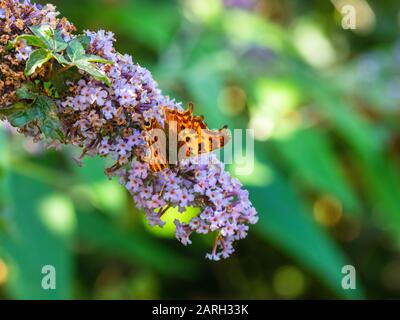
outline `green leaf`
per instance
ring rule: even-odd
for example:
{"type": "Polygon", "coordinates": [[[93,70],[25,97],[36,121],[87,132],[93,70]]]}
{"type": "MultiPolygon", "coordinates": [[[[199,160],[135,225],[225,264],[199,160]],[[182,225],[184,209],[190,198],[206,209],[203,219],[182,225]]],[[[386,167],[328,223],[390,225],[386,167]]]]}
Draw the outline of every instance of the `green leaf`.
{"type": "Polygon", "coordinates": [[[33,107],[37,108],[44,113],[47,113],[54,109],[55,109],[55,105],[53,101],[50,97],[41,95],[42,96],[38,96],[33,105],[33,107]]]}
{"type": "Polygon", "coordinates": [[[15,104],[4,114],[12,125],[16,127],[22,127],[33,121],[37,121],[41,131],[46,137],[54,139],[62,139],[63,137],[58,117],[55,111],[56,107],[52,99],[47,96],[42,95],[35,97],[34,101],[30,104],[22,102],[19,102],[15,104]]]}
{"type": "Polygon", "coordinates": [[[27,124],[32,121],[32,117],[30,115],[28,111],[18,111],[20,112],[16,112],[9,116],[8,119],[11,125],[17,127],[21,127],[27,124]]]}
{"type": "Polygon", "coordinates": [[[57,117],[48,117],[41,123],[40,127],[41,131],[47,138],[56,139],[61,139],[62,141],[63,136],[62,132],[60,128],[60,123],[57,117]]]}
{"type": "Polygon", "coordinates": [[[8,107],[4,108],[0,108],[0,116],[7,117],[12,114],[16,112],[16,111],[20,111],[26,109],[30,105],[24,102],[20,101],[8,107]]]}
{"type": "Polygon", "coordinates": [[[107,64],[114,64],[114,62],[109,60],[107,60],[99,56],[95,55],[86,55],[84,59],[82,60],[85,60],[89,62],[93,62],[107,64]]]}
{"type": "Polygon", "coordinates": [[[55,88],[59,94],[60,94],[67,91],[68,90],[68,86],[66,84],[67,81],[72,82],[77,82],[82,76],[79,72],[77,68],[77,67],[70,68],[61,72],[59,71],[63,68],[60,64],[57,63],[53,64],[53,71],[52,78],[50,79],[55,88]]]}
{"type": "Polygon", "coordinates": [[[85,35],[80,35],[73,39],[73,40],[77,40],[81,43],[85,50],[88,47],[91,41],[91,38],[89,36],[85,35]]]}
{"type": "MultiPolygon", "coordinates": [[[[75,65],[79,66],[80,65],[84,65],[88,66],[87,62],[94,62],[108,64],[112,64],[113,62],[96,55],[86,55],[85,49],[83,45],[82,46],[82,41],[80,37],[78,37],[70,41],[66,50],[67,56],[70,61],[75,65]]],[[[96,65],[92,65],[92,67],[97,69],[96,65]]]]}
{"type": "Polygon", "coordinates": [[[37,95],[36,89],[34,83],[27,81],[28,82],[24,82],[21,87],[17,90],[16,95],[17,93],[17,98],[21,100],[32,100],[36,99],[37,95]]]}
{"type": "Polygon", "coordinates": [[[54,58],[61,64],[64,65],[68,65],[70,64],[70,60],[69,62],[68,60],[64,58],[65,57],[59,54],[55,53],[53,54],[54,58]]]}
{"type": "Polygon", "coordinates": [[[25,125],[34,120],[35,116],[30,104],[23,102],[17,102],[17,103],[13,105],[11,109],[9,109],[7,116],[7,118],[11,125],[15,126],[16,127],[21,127],[25,125]]]}
{"type": "Polygon", "coordinates": [[[52,54],[49,50],[45,49],[39,49],[37,50],[36,50],[31,53],[26,65],[25,72],[26,75],[29,76],[33,74],[37,68],[41,67],[41,66],[52,58],[52,54]]]}
{"type": "Polygon", "coordinates": [[[76,38],[70,41],[66,50],[67,55],[71,62],[74,62],[82,59],[85,55],[85,49],[82,44],[79,38],[76,38]]]}
{"type": "Polygon", "coordinates": [[[33,26],[31,27],[30,28],[33,33],[44,42],[49,50],[56,52],[60,52],[66,49],[68,45],[64,40],[62,37],[61,31],[59,30],[55,30],[45,23],[44,25],[33,26]]]}
{"type": "Polygon", "coordinates": [[[46,48],[46,44],[43,40],[38,37],[34,35],[25,34],[17,37],[16,40],[17,41],[25,40],[28,45],[42,48],[46,48]]]}
{"type": "Polygon", "coordinates": [[[81,61],[77,61],[75,64],[78,68],[86,72],[95,78],[96,80],[104,82],[107,86],[111,86],[110,80],[104,72],[98,69],[92,64],[89,62],[79,60],[81,61]]]}
{"type": "Polygon", "coordinates": [[[33,102],[32,108],[37,111],[35,113],[36,119],[40,120],[39,126],[42,133],[48,138],[57,139],[62,138],[60,122],[55,112],[56,107],[53,100],[47,96],[40,96],[33,102]]]}

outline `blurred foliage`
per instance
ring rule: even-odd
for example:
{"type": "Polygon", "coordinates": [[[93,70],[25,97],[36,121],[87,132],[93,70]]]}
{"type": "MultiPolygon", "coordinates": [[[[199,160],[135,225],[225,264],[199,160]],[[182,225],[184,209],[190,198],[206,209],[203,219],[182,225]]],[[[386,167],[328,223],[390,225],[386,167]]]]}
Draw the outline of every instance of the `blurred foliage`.
{"type": "MultiPolygon", "coordinates": [[[[216,263],[204,260],[204,253],[211,245],[211,239],[196,236],[191,247],[185,248],[175,241],[171,230],[149,229],[129,196],[116,181],[108,181],[103,174],[105,160],[88,158],[83,169],[70,160],[78,151],[67,147],[59,154],[3,129],[0,134],[0,298],[78,298],[101,299],[202,298],[395,298],[400,296],[400,129],[400,43],[398,39],[399,1],[374,2],[363,0],[340,1],[308,0],[295,1],[269,0],[100,0],[52,1],[80,29],[111,29],[116,35],[118,50],[132,54],[138,63],[150,69],[165,93],[185,102],[194,101],[212,128],[227,124],[232,128],[253,128],[255,133],[255,169],[251,175],[239,176],[248,189],[261,218],[259,224],[251,229],[249,237],[238,245],[236,254],[229,260],[216,263]],[[340,8],[345,3],[354,5],[358,13],[356,30],[344,30],[341,26],[340,8]],[[57,291],[41,290],[41,267],[47,264],[55,265],[57,272],[57,291]],[[357,290],[341,289],[342,265],[353,264],[357,271],[357,290]]],[[[178,213],[170,212],[167,218],[172,221],[178,213]]]]}

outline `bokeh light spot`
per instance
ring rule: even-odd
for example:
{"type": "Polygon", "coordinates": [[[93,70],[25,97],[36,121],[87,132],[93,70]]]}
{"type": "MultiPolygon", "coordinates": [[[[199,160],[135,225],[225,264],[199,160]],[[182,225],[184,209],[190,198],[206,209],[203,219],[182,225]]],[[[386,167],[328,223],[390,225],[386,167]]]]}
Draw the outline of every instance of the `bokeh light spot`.
{"type": "Polygon", "coordinates": [[[165,238],[175,238],[175,228],[174,220],[177,219],[183,223],[188,223],[191,219],[199,214],[200,210],[199,208],[189,207],[182,213],[179,212],[177,207],[175,208],[171,208],[166,211],[161,218],[166,224],[162,227],[156,226],[151,228],[146,219],[143,215],[143,220],[145,225],[149,232],[153,233],[157,236],[165,238]]]}
{"type": "Polygon", "coordinates": [[[8,276],[8,269],[4,261],[0,258],[0,286],[5,284],[7,282],[8,276]]]}
{"type": "Polygon", "coordinates": [[[249,124],[249,128],[253,129],[254,131],[254,138],[260,141],[266,141],[272,134],[275,125],[273,120],[271,117],[259,115],[255,114],[250,120],[249,124]]]}
{"type": "Polygon", "coordinates": [[[189,20],[194,21],[210,22],[214,21],[221,15],[223,7],[221,1],[215,0],[200,0],[202,1],[194,0],[186,0],[183,2],[184,14],[189,20]]]}
{"type": "Polygon", "coordinates": [[[299,52],[306,61],[312,66],[318,68],[326,68],[332,66],[336,59],[336,54],[334,49],[332,45],[328,39],[317,26],[310,22],[302,21],[297,24],[294,30],[294,43],[299,52]]]}
{"type": "Polygon", "coordinates": [[[336,199],[330,196],[325,195],[319,198],[314,204],[313,212],[315,220],[322,225],[329,227],[335,226],[339,222],[342,217],[342,204],[336,199]]]}
{"type": "Polygon", "coordinates": [[[286,298],[295,298],[303,294],[306,288],[306,284],[304,276],[302,272],[297,268],[293,266],[285,266],[278,269],[275,274],[273,278],[273,285],[275,290],[281,297],[286,298]]]}
{"type": "Polygon", "coordinates": [[[74,207],[72,202],[69,198],[62,195],[55,195],[48,197],[42,201],[39,207],[39,214],[44,224],[52,231],[57,234],[65,236],[73,233],[76,227],[76,220],[74,207]]]}
{"type": "Polygon", "coordinates": [[[241,113],[245,109],[247,98],[246,92],[238,86],[226,86],[221,92],[219,96],[219,106],[223,113],[227,115],[237,115],[241,113]]]}

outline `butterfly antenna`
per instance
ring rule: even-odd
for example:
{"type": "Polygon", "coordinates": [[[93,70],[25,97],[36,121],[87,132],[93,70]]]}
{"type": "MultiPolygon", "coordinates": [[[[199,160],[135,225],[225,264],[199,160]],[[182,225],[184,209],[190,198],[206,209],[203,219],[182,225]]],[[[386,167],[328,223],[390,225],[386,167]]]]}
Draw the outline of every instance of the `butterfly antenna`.
{"type": "Polygon", "coordinates": [[[192,113],[194,109],[194,105],[193,102],[189,102],[189,111],[192,113]]]}

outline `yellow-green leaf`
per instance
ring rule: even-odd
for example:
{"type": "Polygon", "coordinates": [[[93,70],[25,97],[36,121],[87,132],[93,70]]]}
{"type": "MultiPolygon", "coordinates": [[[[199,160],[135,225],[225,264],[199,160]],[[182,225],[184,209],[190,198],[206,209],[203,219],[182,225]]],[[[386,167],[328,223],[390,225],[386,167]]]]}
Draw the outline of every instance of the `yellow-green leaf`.
{"type": "Polygon", "coordinates": [[[26,65],[25,72],[26,75],[29,76],[33,74],[36,70],[37,68],[41,67],[41,66],[52,58],[52,54],[49,50],[45,49],[42,48],[34,51],[31,53],[26,65]]]}

